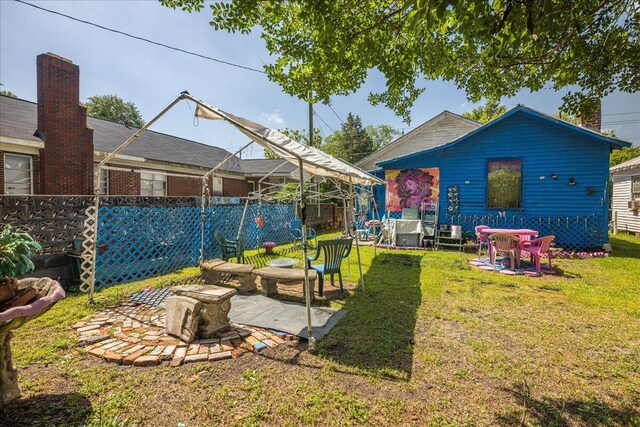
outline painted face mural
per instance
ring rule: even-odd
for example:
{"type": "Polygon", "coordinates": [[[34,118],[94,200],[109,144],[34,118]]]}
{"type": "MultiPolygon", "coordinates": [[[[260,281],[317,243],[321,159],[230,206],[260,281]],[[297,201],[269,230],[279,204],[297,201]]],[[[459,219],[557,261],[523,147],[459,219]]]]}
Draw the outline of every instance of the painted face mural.
{"type": "Polygon", "coordinates": [[[400,211],[404,208],[413,208],[425,210],[430,210],[438,199],[439,191],[439,168],[425,168],[423,169],[414,169],[392,170],[386,171],[387,191],[387,210],[392,211],[400,211]]]}

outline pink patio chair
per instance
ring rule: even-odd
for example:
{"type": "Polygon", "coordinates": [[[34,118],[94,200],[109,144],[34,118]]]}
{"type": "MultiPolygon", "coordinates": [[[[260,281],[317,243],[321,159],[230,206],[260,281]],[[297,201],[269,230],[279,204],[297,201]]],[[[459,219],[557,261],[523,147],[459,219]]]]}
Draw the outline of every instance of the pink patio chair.
{"type": "Polygon", "coordinates": [[[543,255],[547,255],[549,262],[549,267],[552,268],[552,262],[551,264],[552,255],[550,249],[551,244],[556,236],[552,235],[539,238],[528,241],[521,242],[521,249],[527,251],[530,255],[530,259],[533,264],[535,259],[535,266],[536,272],[541,273],[541,258],[543,255]]]}
{"type": "Polygon", "coordinates": [[[482,248],[482,246],[486,246],[487,250],[487,254],[489,251],[489,243],[488,238],[485,234],[481,233],[482,230],[490,228],[489,226],[485,225],[479,225],[475,227],[475,233],[477,238],[478,246],[478,257],[480,257],[482,248]]]}
{"type": "Polygon", "coordinates": [[[520,240],[518,236],[509,234],[504,234],[496,233],[491,235],[488,237],[490,244],[490,249],[494,266],[496,262],[497,255],[502,254],[508,254],[511,262],[510,267],[512,270],[519,266],[520,245],[519,244],[520,240]]]}

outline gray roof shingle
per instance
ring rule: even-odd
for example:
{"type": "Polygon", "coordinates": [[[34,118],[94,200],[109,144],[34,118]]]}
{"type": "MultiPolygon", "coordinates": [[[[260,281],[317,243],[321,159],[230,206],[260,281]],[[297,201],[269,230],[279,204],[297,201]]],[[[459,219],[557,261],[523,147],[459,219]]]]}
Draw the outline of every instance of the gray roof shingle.
{"type": "MultiPolygon", "coordinates": [[[[140,157],[151,160],[174,163],[205,168],[212,168],[216,166],[230,154],[227,150],[193,141],[153,131],[147,130],[133,143],[123,150],[121,154],[140,157]]],[[[34,141],[41,141],[33,135],[37,127],[37,104],[27,101],[0,95],[0,135],[34,141]]],[[[112,152],[135,132],[139,129],[92,117],[87,117],[87,122],[94,130],[94,149],[98,151],[112,152]]],[[[242,174],[243,170],[240,159],[235,156],[222,169],[228,172],[242,174]]]]}
{"type": "Polygon", "coordinates": [[[284,163],[284,165],[278,168],[279,169],[272,174],[274,176],[280,176],[289,175],[298,168],[293,164],[283,159],[243,159],[241,162],[244,173],[250,176],[263,176],[269,173],[284,163]]]}

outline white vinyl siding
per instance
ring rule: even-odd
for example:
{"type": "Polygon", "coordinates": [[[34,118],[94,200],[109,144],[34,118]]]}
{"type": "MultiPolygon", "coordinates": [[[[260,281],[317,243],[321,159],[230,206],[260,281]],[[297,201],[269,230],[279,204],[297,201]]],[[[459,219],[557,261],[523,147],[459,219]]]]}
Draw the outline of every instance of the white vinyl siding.
{"type": "Polygon", "coordinates": [[[617,227],[619,231],[624,231],[640,233],[640,211],[629,209],[629,202],[633,200],[634,193],[632,183],[634,178],[640,177],[640,166],[633,169],[612,173],[612,209],[617,219],[617,227]]]}
{"type": "Polygon", "coordinates": [[[167,179],[166,175],[161,174],[149,173],[140,173],[141,186],[141,190],[140,194],[143,196],[166,196],[167,184],[167,179]]]}
{"type": "Polygon", "coordinates": [[[376,163],[415,153],[444,144],[456,139],[481,126],[469,120],[452,115],[449,113],[442,113],[442,117],[437,117],[426,122],[406,135],[400,137],[395,141],[371,155],[357,163],[358,167],[367,171],[371,171],[380,169],[376,163]]]}
{"type": "Polygon", "coordinates": [[[32,164],[32,157],[30,156],[10,154],[4,154],[4,166],[5,194],[12,195],[19,195],[32,194],[33,190],[32,185],[33,181],[32,164]]]}

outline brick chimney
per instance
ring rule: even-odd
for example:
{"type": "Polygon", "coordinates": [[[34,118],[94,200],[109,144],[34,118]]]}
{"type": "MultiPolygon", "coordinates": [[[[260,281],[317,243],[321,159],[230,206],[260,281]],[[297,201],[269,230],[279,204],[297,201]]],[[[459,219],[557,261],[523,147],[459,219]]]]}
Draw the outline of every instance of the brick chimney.
{"type": "Polygon", "coordinates": [[[40,155],[40,190],[36,193],[51,195],[84,195],[93,194],[93,130],[86,123],[86,108],[79,102],[79,67],[68,60],[52,53],[48,53],[37,56],[37,92],[38,130],[44,139],[44,147],[40,155]]]}
{"type": "Polygon", "coordinates": [[[577,124],[582,127],[599,132],[601,132],[602,117],[601,106],[601,100],[597,100],[597,105],[590,116],[584,119],[580,113],[579,113],[577,117],[577,124]]]}

